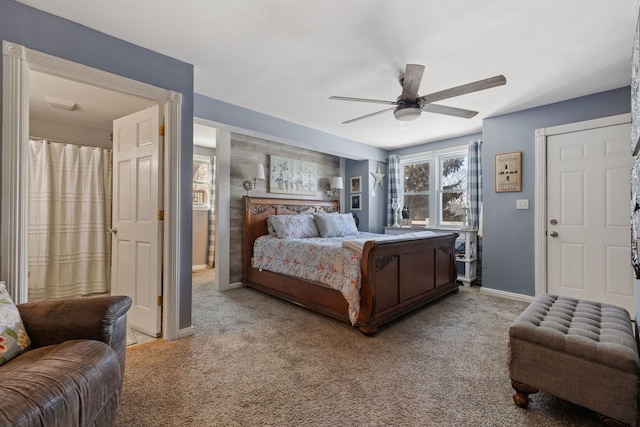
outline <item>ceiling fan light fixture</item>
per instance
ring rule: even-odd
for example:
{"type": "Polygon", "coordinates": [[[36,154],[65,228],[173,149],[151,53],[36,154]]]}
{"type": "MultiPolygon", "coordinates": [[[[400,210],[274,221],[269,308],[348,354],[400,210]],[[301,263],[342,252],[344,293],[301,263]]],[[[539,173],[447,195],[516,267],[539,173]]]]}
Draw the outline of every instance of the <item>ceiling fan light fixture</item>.
{"type": "Polygon", "coordinates": [[[416,119],[421,116],[422,109],[418,106],[399,106],[394,110],[394,114],[395,118],[399,121],[411,121],[416,119]]]}

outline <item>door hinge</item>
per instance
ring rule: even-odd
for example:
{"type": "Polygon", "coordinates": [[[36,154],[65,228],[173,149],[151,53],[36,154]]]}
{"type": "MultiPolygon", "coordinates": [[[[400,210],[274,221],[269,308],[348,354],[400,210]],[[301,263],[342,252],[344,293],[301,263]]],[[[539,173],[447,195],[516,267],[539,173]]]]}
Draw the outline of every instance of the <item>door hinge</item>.
{"type": "Polygon", "coordinates": [[[165,126],[161,125],[159,127],[159,136],[164,136],[164,127],[165,126]]]}
{"type": "Polygon", "coordinates": [[[161,295],[157,297],[157,305],[158,307],[162,307],[163,305],[163,296],[161,295]]]}
{"type": "Polygon", "coordinates": [[[164,210],[159,210],[158,213],[158,219],[159,221],[163,221],[164,219],[164,210]]]}

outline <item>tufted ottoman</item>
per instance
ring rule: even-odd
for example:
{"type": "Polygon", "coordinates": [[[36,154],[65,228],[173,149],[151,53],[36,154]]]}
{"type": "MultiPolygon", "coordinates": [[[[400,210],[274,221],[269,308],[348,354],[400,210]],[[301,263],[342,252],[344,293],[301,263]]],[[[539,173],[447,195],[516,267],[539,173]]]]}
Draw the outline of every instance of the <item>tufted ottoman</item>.
{"type": "Polygon", "coordinates": [[[597,412],[601,418],[612,425],[625,423],[633,426],[637,425],[638,374],[640,366],[637,345],[633,333],[629,314],[625,309],[611,305],[546,294],[537,297],[513,323],[509,330],[508,368],[513,387],[517,392],[513,397],[516,405],[526,408],[528,404],[528,394],[543,390],[556,396],[597,412]]]}

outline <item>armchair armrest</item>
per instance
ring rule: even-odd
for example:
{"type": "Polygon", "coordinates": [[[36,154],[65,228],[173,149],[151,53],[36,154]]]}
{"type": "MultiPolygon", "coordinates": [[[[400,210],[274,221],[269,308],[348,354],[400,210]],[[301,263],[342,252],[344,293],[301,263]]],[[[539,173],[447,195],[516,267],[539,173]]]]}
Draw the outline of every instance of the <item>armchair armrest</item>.
{"type": "Polygon", "coordinates": [[[27,303],[17,305],[26,330],[34,348],[61,343],[65,341],[79,339],[89,339],[101,341],[112,347],[118,354],[123,372],[126,347],[126,314],[130,307],[132,302],[128,296],[106,296],[104,297],[57,299],[27,303]]]}

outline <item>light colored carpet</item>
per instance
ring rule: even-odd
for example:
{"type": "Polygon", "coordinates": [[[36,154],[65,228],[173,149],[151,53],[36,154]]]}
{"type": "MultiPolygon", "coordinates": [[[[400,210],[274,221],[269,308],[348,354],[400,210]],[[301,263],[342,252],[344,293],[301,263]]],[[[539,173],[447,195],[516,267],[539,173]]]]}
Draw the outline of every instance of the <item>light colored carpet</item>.
{"type": "Polygon", "coordinates": [[[127,348],[127,364],[122,402],[117,421],[119,426],[601,426],[595,413],[541,392],[533,396],[528,411],[514,406],[506,364],[508,327],[527,304],[479,293],[477,288],[463,289],[385,326],[372,338],[362,335],[357,329],[250,289],[239,289],[221,293],[212,289],[210,282],[194,283],[193,295],[195,336],[172,342],[157,341],[127,348]]]}

